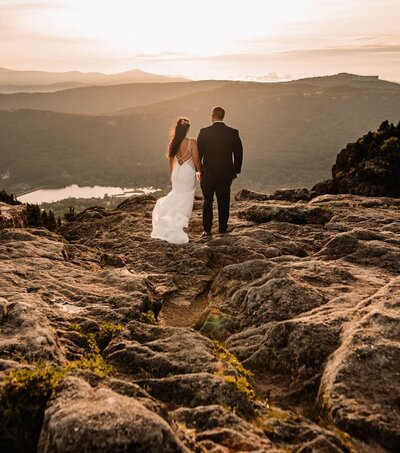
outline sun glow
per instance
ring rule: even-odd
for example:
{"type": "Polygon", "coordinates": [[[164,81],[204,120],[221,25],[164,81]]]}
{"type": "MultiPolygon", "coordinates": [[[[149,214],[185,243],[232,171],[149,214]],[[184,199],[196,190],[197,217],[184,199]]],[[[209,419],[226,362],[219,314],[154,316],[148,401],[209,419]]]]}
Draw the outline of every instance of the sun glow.
{"type": "Polygon", "coordinates": [[[45,19],[47,31],[64,38],[97,41],[110,50],[121,54],[125,52],[140,53],[181,53],[195,55],[207,55],[239,50],[241,41],[255,39],[261,35],[270,33],[278,28],[305,17],[304,3],[293,1],[283,3],[259,0],[247,0],[245,9],[242,3],[225,0],[196,2],[177,0],[149,0],[142,2],[123,0],[109,1],[83,0],[67,0],[61,3],[66,7],[50,9],[43,15],[28,19],[34,31],[43,30],[43,23],[45,19]]]}
{"type": "Polygon", "coordinates": [[[400,5],[398,0],[282,0],[100,0],[0,0],[0,66],[18,69],[65,70],[78,69],[88,71],[118,72],[135,68],[147,71],[186,76],[193,78],[237,78],[263,80],[285,79],[287,75],[298,77],[339,72],[376,73],[393,80],[400,80],[399,64],[400,34],[398,24],[400,5]]]}

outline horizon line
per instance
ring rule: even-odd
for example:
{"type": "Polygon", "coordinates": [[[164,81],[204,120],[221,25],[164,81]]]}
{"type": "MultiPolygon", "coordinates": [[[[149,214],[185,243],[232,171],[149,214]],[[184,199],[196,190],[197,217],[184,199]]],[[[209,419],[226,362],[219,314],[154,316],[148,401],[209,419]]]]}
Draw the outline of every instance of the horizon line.
{"type": "MultiPolygon", "coordinates": [[[[134,68],[116,72],[96,71],[85,71],[78,69],[70,69],[62,71],[52,70],[30,69],[18,69],[0,66],[0,75],[2,71],[13,72],[34,72],[50,74],[63,74],[76,73],[85,75],[96,74],[107,76],[113,76],[127,74],[131,72],[140,72],[146,75],[150,75],[159,76],[172,79],[177,78],[183,79],[188,82],[213,81],[242,82],[267,83],[281,83],[293,81],[298,81],[315,78],[328,77],[332,77],[341,75],[345,75],[367,77],[378,77],[378,80],[394,83],[400,83],[400,81],[396,80],[381,79],[380,74],[374,74],[368,73],[363,74],[351,72],[342,71],[335,73],[325,73],[302,77],[294,77],[288,74],[284,76],[278,76],[275,72],[271,72],[264,75],[251,75],[251,74],[229,78],[217,77],[202,78],[190,77],[178,74],[174,75],[157,72],[147,71],[134,66],[134,68]]],[[[158,83],[156,82],[127,82],[130,83],[158,83]]],[[[51,85],[54,83],[42,84],[45,85],[51,85]]],[[[23,86],[20,83],[15,86],[23,86]]],[[[37,83],[31,85],[40,86],[37,83]]],[[[62,83],[69,83],[67,82],[59,82],[62,83]]]]}

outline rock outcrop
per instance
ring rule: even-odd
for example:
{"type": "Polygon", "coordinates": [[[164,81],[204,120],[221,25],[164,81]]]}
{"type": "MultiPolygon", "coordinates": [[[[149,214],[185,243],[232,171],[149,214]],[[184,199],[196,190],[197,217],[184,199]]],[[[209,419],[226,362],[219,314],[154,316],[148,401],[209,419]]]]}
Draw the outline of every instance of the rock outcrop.
{"type": "Polygon", "coordinates": [[[0,232],[0,376],[4,379],[0,387],[0,449],[21,450],[37,443],[39,452],[100,451],[230,452],[239,451],[276,452],[395,452],[399,447],[400,355],[400,199],[391,198],[369,198],[353,195],[319,195],[298,191],[281,191],[275,198],[242,190],[232,208],[232,233],[201,240],[201,202],[196,201],[189,232],[191,243],[178,246],[150,238],[153,196],[132,197],[111,212],[100,208],[89,208],[63,227],[60,236],[41,228],[4,228],[0,232]],[[30,397],[37,403],[21,420],[21,413],[30,397]],[[35,416],[35,425],[26,428],[30,419],[35,416]]]}
{"type": "Polygon", "coordinates": [[[400,197],[400,122],[395,126],[384,121],[376,132],[369,132],[354,143],[348,144],[338,155],[332,170],[332,179],[316,185],[311,190],[319,194],[331,193],[336,194],[348,193],[366,196],[375,196],[400,197]]]}
{"type": "Polygon", "coordinates": [[[27,213],[25,205],[11,205],[1,202],[0,203],[0,230],[6,228],[22,228],[27,226],[27,213]]]}

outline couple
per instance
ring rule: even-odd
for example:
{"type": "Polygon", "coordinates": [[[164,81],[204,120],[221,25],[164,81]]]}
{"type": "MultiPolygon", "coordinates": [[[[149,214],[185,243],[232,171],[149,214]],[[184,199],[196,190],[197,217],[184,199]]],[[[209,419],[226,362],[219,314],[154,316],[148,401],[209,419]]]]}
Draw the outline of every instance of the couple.
{"type": "Polygon", "coordinates": [[[232,182],[241,170],[243,150],[242,143],[237,130],[227,126],[224,122],[225,110],[221,107],[214,107],[212,111],[212,125],[200,130],[197,140],[188,138],[187,134],[190,127],[190,121],[186,118],[179,118],[176,125],[168,150],[172,188],[168,195],[158,200],[152,214],[153,229],[150,237],[161,239],[174,244],[180,244],[189,242],[188,234],[183,230],[188,224],[193,208],[196,180],[196,169],[199,176],[204,199],[203,210],[203,230],[202,237],[210,237],[212,228],[214,194],[216,194],[218,206],[219,234],[227,232],[230,203],[230,190],[232,182]]]}

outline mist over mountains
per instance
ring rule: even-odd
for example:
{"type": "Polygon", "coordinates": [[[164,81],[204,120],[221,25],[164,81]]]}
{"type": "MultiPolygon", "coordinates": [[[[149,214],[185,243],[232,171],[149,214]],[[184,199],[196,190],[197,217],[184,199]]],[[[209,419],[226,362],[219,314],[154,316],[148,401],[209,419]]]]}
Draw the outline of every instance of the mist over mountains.
{"type": "Polygon", "coordinates": [[[400,118],[400,85],[376,79],[361,79],[355,75],[342,74],[334,76],[314,78],[282,83],[269,83],[216,81],[132,84],[72,89],[51,93],[0,95],[0,182],[7,190],[16,192],[42,187],[53,187],[76,183],[82,185],[111,185],[133,187],[148,185],[163,187],[168,186],[168,168],[164,155],[168,140],[168,131],[177,116],[186,115],[192,120],[190,135],[196,138],[199,128],[210,124],[210,109],[217,104],[223,105],[227,110],[226,123],[240,130],[245,150],[243,173],[235,185],[260,190],[272,190],[283,187],[309,186],[328,177],[336,155],[347,143],[355,140],[369,130],[375,130],[384,119],[397,123],[400,118]]]}
{"type": "Polygon", "coordinates": [[[185,81],[188,80],[181,77],[170,77],[146,72],[136,69],[115,74],[107,74],[96,72],[82,72],[78,71],[58,72],[16,70],[0,68],[0,93],[29,92],[45,92],[90,85],[109,85],[127,83],[164,83],[185,81]]]}

